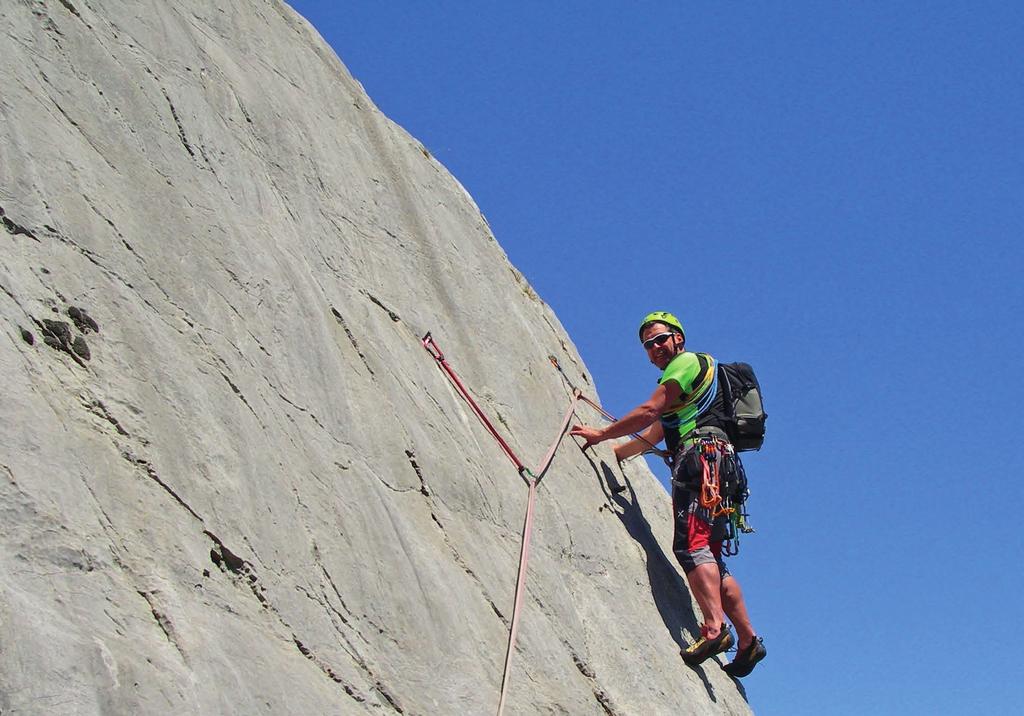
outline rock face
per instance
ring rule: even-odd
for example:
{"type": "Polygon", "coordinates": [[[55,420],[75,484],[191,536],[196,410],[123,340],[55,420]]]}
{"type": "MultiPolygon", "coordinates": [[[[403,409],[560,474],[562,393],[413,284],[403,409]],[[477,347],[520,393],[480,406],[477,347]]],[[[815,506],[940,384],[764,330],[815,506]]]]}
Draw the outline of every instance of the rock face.
{"type": "MultiPolygon", "coordinates": [[[[525,485],[419,342],[429,329],[524,463],[535,464],[554,437],[570,393],[547,356],[556,355],[571,379],[593,395],[585,368],[555,316],[509,263],[468,194],[418,142],[384,117],[309,25],[278,0],[231,1],[4,0],[0,5],[5,48],[0,56],[0,311],[4,328],[0,356],[4,408],[0,436],[0,713],[165,714],[343,713],[488,714],[497,708],[527,491],[525,485]]],[[[697,625],[690,596],[671,556],[668,498],[644,466],[615,469],[607,448],[585,456],[566,438],[539,490],[528,584],[505,712],[520,714],[748,713],[742,694],[715,662],[691,671],[677,657],[697,625]]]]}

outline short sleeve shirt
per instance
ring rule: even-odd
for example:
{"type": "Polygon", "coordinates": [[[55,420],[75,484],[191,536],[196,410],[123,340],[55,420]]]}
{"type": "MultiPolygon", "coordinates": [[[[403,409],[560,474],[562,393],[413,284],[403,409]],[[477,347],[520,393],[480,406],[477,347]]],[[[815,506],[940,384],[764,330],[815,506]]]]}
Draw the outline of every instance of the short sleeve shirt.
{"type": "Polygon", "coordinates": [[[660,419],[664,430],[666,445],[669,451],[674,453],[682,439],[697,427],[697,423],[700,416],[710,410],[718,393],[717,366],[715,359],[708,354],[685,351],[675,357],[665,369],[659,381],[660,385],[672,381],[678,384],[681,390],[679,398],[673,403],[667,406],[660,419]]]}

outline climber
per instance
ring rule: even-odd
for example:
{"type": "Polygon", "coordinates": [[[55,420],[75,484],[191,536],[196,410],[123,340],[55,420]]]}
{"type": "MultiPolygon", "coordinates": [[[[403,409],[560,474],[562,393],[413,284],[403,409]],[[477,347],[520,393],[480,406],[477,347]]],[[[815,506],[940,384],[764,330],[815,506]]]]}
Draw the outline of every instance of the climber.
{"type": "Polygon", "coordinates": [[[663,439],[672,458],[674,530],[673,548],[704,616],[700,639],[681,652],[686,664],[696,665],[733,647],[733,637],[723,617],[728,616],[736,630],[739,641],[736,658],[722,668],[733,677],[746,677],[767,652],[751,623],[739,582],[729,571],[722,557],[722,545],[727,524],[725,515],[712,516],[712,510],[702,506],[700,488],[682,468],[702,445],[716,445],[727,451],[726,435],[718,417],[725,414],[723,395],[718,389],[716,362],[709,354],[689,352],[685,348],[685,334],[681,323],[673,314],[659,311],[647,315],[640,325],[639,336],[650,362],[663,371],[658,387],[650,398],[616,421],[603,428],[576,425],[569,432],[586,440],[585,448],[610,439],[640,433],[640,437],[614,446],[613,451],[619,462],[643,452],[663,439]]]}

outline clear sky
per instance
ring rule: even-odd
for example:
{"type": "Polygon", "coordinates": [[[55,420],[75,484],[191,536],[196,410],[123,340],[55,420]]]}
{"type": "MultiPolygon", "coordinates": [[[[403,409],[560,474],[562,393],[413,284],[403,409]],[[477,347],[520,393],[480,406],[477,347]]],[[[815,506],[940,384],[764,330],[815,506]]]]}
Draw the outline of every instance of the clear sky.
{"type": "Polygon", "coordinates": [[[639,321],[649,310],[672,310],[686,325],[689,348],[755,365],[770,418],[765,448],[744,461],[752,484],[751,519],[757,529],[732,563],[770,655],[744,682],[752,708],[760,715],[1013,713],[1024,703],[1022,568],[1021,337],[1024,189],[1024,6],[1018,2],[683,2],[349,3],[297,0],[291,4],[314,24],[381,109],[422,142],[471,192],[510,258],[560,318],[591,369],[604,406],[619,416],[650,395],[658,375],[635,340],[639,321]]]}

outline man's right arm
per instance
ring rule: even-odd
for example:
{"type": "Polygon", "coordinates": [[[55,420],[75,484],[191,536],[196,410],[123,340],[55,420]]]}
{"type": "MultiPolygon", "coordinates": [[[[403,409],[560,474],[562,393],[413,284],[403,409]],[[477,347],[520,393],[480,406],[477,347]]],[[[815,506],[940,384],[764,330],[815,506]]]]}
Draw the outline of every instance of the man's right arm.
{"type": "Polygon", "coordinates": [[[660,384],[649,399],[612,424],[600,429],[584,425],[576,425],[570,429],[569,434],[581,437],[586,440],[585,448],[613,438],[623,437],[642,430],[647,430],[657,424],[660,428],[659,419],[666,406],[674,403],[679,397],[681,389],[677,381],[672,380],[660,384]]]}

